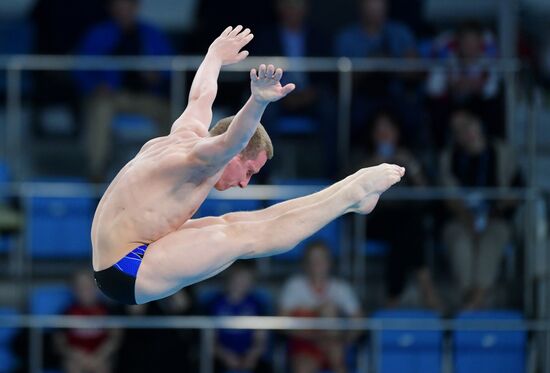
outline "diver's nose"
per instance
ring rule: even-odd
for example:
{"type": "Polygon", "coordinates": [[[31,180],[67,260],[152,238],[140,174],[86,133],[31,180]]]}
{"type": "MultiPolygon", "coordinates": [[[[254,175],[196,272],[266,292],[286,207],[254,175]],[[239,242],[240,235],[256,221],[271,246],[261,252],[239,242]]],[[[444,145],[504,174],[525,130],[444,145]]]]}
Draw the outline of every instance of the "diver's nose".
{"type": "Polygon", "coordinates": [[[249,179],[239,182],[239,186],[240,188],[244,188],[248,185],[249,181],[249,179]]]}

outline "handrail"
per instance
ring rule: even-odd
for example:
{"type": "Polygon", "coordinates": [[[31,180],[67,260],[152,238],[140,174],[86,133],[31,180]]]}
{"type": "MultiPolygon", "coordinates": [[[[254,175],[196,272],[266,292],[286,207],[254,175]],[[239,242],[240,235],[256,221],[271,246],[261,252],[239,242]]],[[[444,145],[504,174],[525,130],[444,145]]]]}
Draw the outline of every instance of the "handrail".
{"type": "MultiPolygon", "coordinates": [[[[182,56],[89,56],[64,55],[15,55],[6,57],[0,57],[0,68],[8,69],[29,70],[111,70],[115,69],[134,70],[165,70],[188,71],[197,69],[204,57],[196,55],[182,56]]],[[[374,58],[318,57],[253,56],[237,64],[224,67],[226,71],[246,71],[263,63],[271,63],[286,69],[295,71],[336,72],[341,70],[343,66],[348,66],[351,71],[424,71],[436,68],[449,68],[454,66],[452,62],[433,59],[374,58]],[[343,64],[342,60],[348,62],[343,64]]],[[[479,63],[495,71],[518,71],[522,66],[520,59],[504,58],[479,59],[479,63]]]]}
{"type": "Polygon", "coordinates": [[[197,316],[73,316],[55,315],[41,316],[22,315],[18,316],[0,316],[0,328],[11,327],[46,328],[129,328],[162,329],[239,329],[272,330],[365,330],[373,331],[392,330],[415,330],[419,331],[450,330],[470,330],[513,331],[550,331],[550,320],[533,321],[529,320],[469,320],[435,319],[431,320],[419,319],[384,319],[362,318],[353,319],[339,318],[315,318],[264,316],[225,316],[219,317],[197,316]]]}

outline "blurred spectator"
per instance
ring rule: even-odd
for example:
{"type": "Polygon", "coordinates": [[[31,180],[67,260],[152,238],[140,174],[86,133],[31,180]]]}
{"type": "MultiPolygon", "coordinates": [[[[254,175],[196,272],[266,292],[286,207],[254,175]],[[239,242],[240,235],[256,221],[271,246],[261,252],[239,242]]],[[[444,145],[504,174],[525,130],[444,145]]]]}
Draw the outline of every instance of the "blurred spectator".
{"type": "MultiPolygon", "coordinates": [[[[147,371],[156,370],[163,372],[168,372],[178,366],[178,372],[188,372],[193,373],[198,371],[197,365],[198,361],[198,352],[197,343],[198,335],[195,330],[181,329],[159,329],[154,331],[155,335],[153,339],[155,342],[151,348],[151,368],[147,371]]],[[[148,315],[157,316],[186,316],[194,314],[195,308],[195,299],[189,287],[185,288],[167,298],[150,303],[148,309],[148,315]]]]}
{"type": "MultiPolygon", "coordinates": [[[[153,71],[79,71],[77,75],[78,81],[87,101],[86,121],[89,158],[92,178],[102,179],[109,151],[109,145],[111,141],[110,128],[113,117],[120,112],[140,114],[151,118],[160,126],[162,134],[167,134],[171,125],[169,105],[166,96],[168,92],[168,77],[165,72],[153,71]]],[[[139,0],[109,0],[110,20],[100,24],[90,30],[82,42],[78,52],[82,55],[127,56],[143,55],[141,56],[168,55],[173,52],[167,37],[157,28],[138,19],[139,0]]]]}
{"type": "MultiPolygon", "coordinates": [[[[358,298],[349,284],[343,280],[331,277],[330,273],[332,260],[329,249],[323,242],[314,242],[307,247],[304,256],[305,275],[298,275],[288,280],[282,290],[280,302],[281,314],[285,316],[326,317],[360,317],[361,310],[358,298]]],[[[292,371],[296,373],[308,373],[318,372],[324,369],[329,369],[337,373],[347,372],[345,361],[346,346],[355,339],[356,334],[337,331],[313,331],[296,331],[290,333],[289,350],[291,361],[292,371]]]]}
{"type": "MultiPolygon", "coordinates": [[[[113,371],[114,355],[118,348],[120,339],[119,331],[112,329],[68,329],[57,333],[55,337],[56,345],[61,356],[64,371],[70,373],[107,373],[113,371]]],[[[65,315],[74,316],[106,316],[108,312],[107,307],[99,301],[98,294],[92,275],[89,271],[80,271],[74,275],[74,292],[75,302],[66,310],[65,315]]]]}
{"type": "Polygon", "coordinates": [[[444,128],[440,127],[439,123],[447,123],[448,118],[447,114],[450,108],[457,105],[478,105],[481,111],[482,117],[489,127],[489,133],[497,135],[503,135],[503,122],[502,107],[499,101],[500,86],[498,73],[491,68],[489,63],[482,61],[485,59],[498,57],[496,42],[491,32],[485,30],[475,22],[468,22],[463,24],[456,33],[449,32],[445,33],[436,39],[432,52],[435,58],[447,61],[450,65],[449,69],[437,68],[430,72],[427,83],[427,93],[436,104],[430,106],[435,112],[435,140],[441,146],[445,139],[444,128]]]}
{"type": "MultiPolygon", "coordinates": [[[[197,354],[196,332],[183,329],[154,329],[146,328],[142,329],[130,328],[124,330],[120,351],[118,355],[116,373],[147,373],[155,371],[164,372],[172,372],[177,365],[177,372],[197,372],[196,360],[197,354]],[[148,351],[145,355],[136,351],[148,351]]],[[[187,288],[186,288],[163,300],[140,305],[125,306],[119,311],[123,315],[131,317],[156,316],[181,316],[193,314],[194,298],[187,288]]]]}
{"type": "MultiPolygon", "coordinates": [[[[310,4],[309,0],[274,0],[277,18],[276,23],[258,30],[251,48],[253,54],[263,56],[282,56],[294,58],[305,57],[325,57],[331,54],[329,39],[322,30],[317,29],[309,23],[310,4]]],[[[324,149],[336,149],[336,126],[334,125],[336,118],[332,97],[329,97],[327,75],[302,71],[291,71],[285,71],[283,78],[284,82],[291,82],[296,84],[296,90],[277,105],[272,107],[266,114],[265,121],[272,128],[271,132],[276,138],[279,120],[290,117],[297,118],[305,118],[313,121],[315,126],[315,132],[323,136],[324,144],[324,149]]],[[[326,151],[324,163],[334,171],[336,157],[335,152],[326,151]]]]}
{"type": "MultiPolygon", "coordinates": [[[[313,57],[326,56],[330,55],[330,48],[327,42],[327,38],[323,36],[323,32],[314,28],[308,23],[309,7],[309,0],[275,0],[277,19],[277,23],[270,27],[265,27],[257,32],[253,48],[255,54],[264,56],[313,57]]],[[[283,114],[298,114],[315,115],[315,105],[318,101],[320,93],[318,85],[320,83],[318,79],[312,79],[311,73],[300,71],[285,71],[284,81],[296,83],[297,90],[280,103],[283,114]]]]}
{"type": "MultiPolygon", "coordinates": [[[[157,369],[155,365],[154,354],[142,353],[144,351],[149,351],[157,345],[164,345],[161,340],[155,340],[155,330],[147,328],[141,329],[137,328],[124,329],[122,338],[120,350],[118,354],[116,373],[148,373],[157,369]]],[[[122,307],[121,314],[130,317],[138,317],[147,316],[151,303],[138,305],[127,305],[122,307]]]]}
{"type": "MultiPolygon", "coordinates": [[[[267,332],[263,330],[247,330],[223,329],[217,331],[215,351],[216,361],[216,371],[221,373],[226,372],[270,372],[271,368],[264,358],[267,345],[267,332]]],[[[254,292],[254,276],[252,268],[247,263],[237,262],[229,269],[226,289],[215,296],[208,308],[209,315],[216,316],[261,316],[266,314],[265,306],[254,292]]]]}
{"type": "Polygon", "coordinates": [[[105,11],[105,0],[83,0],[76,2],[69,0],[37,0],[32,11],[31,16],[35,29],[35,53],[49,55],[63,55],[72,52],[75,48],[80,40],[88,29],[99,22],[105,20],[107,15],[105,11]]]}
{"type": "MultiPolygon", "coordinates": [[[[405,25],[388,19],[388,0],[360,0],[359,23],[342,30],[336,41],[336,55],[360,58],[370,57],[377,58],[411,58],[416,56],[415,37],[405,25]]],[[[416,74],[399,74],[392,72],[371,72],[367,73],[356,73],[354,77],[354,85],[355,91],[352,113],[352,119],[356,130],[362,124],[381,107],[391,107],[397,112],[401,112],[406,120],[404,124],[407,137],[419,141],[417,126],[421,116],[418,103],[417,78],[416,74]]]]}
{"type": "MultiPolygon", "coordinates": [[[[421,292],[425,306],[436,309],[441,309],[441,304],[433,283],[431,273],[426,263],[425,244],[427,239],[424,226],[426,215],[426,202],[418,201],[407,201],[381,200],[377,207],[377,213],[367,216],[367,239],[381,240],[389,244],[389,250],[386,267],[386,284],[388,296],[387,306],[392,307],[398,306],[408,278],[409,274],[414,274],[421,292]],[[395,226],[400,227],[400,234],[395,235],[395,226]]],[[[381,111],[375,116],[370,128],[370,136],[367,140],[369,146],[360,167],[368,167],[384,163],[395,163],[406,168],[406,174],[399,185],[411,187],[427,187],[427,181],[420,163],[410,151],[403,145],[399,124],[391,112],[381,111]]]]}
{"type": "MultiPolygon", "coordinates": [[[[504,249],[511,239],[511,229],[509,221],[515,203],[511,201],[501,201],[487,200],[475,193],[471,194],[463,199],[448,201],[448,207],[451,217],[444,229],[444,241],[449,250],[450,264],[455,276],[462,300],[462,306],[466,309],[477,309],[487,305],[489,292],[495,286],[504,249]]],[[[440,165],[440,174],[444,187],[505,187],[520,186],[521,182],[514,157],[509,148],[498,140],[492,141],[485,137],[479,116],[465,110],[458,110],[453,113],[451,120],[454,142],[441,154],[440,165]]]]}
{"type": "Polygon", "coordinates": [[[4,200],[0,198],[0,241],[5,233],[9,234],[20,231],[22,229],[24,222],[23,216],[15,206],[9,201],[4,200]]]}
{"type": "MultiPolygon", "coordinates": [[[[106,19],[105,0],[84,0],[80,1],[66,0],[37,0],[32,10],[31,17],[34,28],[34,53],[41,55],[63,55],[73,53],[78,43],[90,27],[106,19]]],[[[76,86],[68,71],[38,71],[34,75],[34,87],[33,92],[39,121],[33,121],[33,124],[41,124],[35,129],[42,131],[42,124],[47,120],[43,117],[46,108],[56,106],[68,107],[71,117],[76,118],[79,104],[76,86]]]]}

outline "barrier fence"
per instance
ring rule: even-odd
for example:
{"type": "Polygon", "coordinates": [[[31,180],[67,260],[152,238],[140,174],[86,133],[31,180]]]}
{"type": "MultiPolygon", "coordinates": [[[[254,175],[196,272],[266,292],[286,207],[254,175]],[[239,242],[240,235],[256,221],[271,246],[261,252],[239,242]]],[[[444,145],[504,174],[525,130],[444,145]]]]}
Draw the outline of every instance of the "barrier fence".
{"type": "MultiPolygon", "coordinates": [[[[18,316],[0,316],[0,328],[30,328],[29,355],[30,373],[42,373],[43,336],[44,330],[50,328],[73,328],[156,329],[200,329],[200,373],[213,373],[213,354],[216,329],[287,330],[321,330],[358,331],[371,332],[368,336],[368,351],[361,350],[369,356],[372,362],[363,361],[364,366],[357,367],[359,372],[376,372],[376,364],[372,363],[377,359],[378,348],[377,332],[388,331],[484,331],[489,334],[506,331],[532,332],[532,339],[536,339],[536,335],[541,335],[548,341],[550,337],[550,321],[510,320],[443,320],[393,319],[389,320],[362,318],[353,319],[327,318],[263,317],[256,316],[226,317],[176,316],[154,317],[136,316],[132,317],[122,316],[96,317],[66,316],[36,316],[22,315],[18,316]]],[[[444,364],[441,372],[452,373],[452,364],[444,364]]],[[[535,363],[528,360],[526,365],[531,366],[535,363]]],[[[445,353],[452,354],[452,349],[448,349],[445,353]]]]}

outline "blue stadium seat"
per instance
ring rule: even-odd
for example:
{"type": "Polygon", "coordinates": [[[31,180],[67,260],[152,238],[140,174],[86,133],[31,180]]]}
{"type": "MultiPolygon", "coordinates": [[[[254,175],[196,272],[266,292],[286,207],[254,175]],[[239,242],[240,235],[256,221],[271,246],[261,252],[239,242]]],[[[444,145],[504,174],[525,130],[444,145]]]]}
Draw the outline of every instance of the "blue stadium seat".
{"type": "MultiPolygon", "coordinates": [[[[84,258],[89,256],[91,252],[90,232],[95,205],[94,199],[87,197],[31,197],[26,202],[27,234],[26,239],[29,253],[36,258],[84,258]]],[[[81,186],[86,191],[87,186],[81,186]]]]}
{"type": "Polygon", "coordinates": [[[206,199],[200,207],[194,217],[195,218],[210,216],[219,216],[223,215],[227,213],[239,211],[252,211],[257,210],[263,208],[262,201],[258,200],[228,200],[210,199],[206,199]]]}
{"type": "Polygon", "coordinates": [[[31,291],[29,302],[29,313],[35,315],[54,315],[63,313],[72,301],[73,297],[72,292],[70,287],[66,285],[42,285],[34,287],[31,291]]]}
{"type": "Polygon", "coordinates": [[[0,234],[0,253],[6,253],[12,250],[12,249],[15,245],[15,239],[14,235],[10,234],[0,234]]]}
{"type": "MultiPolygon", "coordinates": [[[[11,349],[11,343],[17,332],[16,328],[11,327],[9,328],[0,328],[0,373],[9,373],[13,372],[17,364],[17,358],[13,353],[11,349]]],[[[17,315],[17,310],[10,308],[0,308],[0,316],[8,316],[17,315]]]]}
{"type": "MultiPolygon", "coordinates": [[[[379,355],[374,357],[378,359],[377,373],[440,373],[442,366],[442,348],[443,334],[442,330],[419,331],[409,330],[385,330],[377,333],[376,339],[379,355]]],[[[385,310],[374,313],[373,319],[385,320],[400,319],[409,319],[422,320],[432,322],[437,326],[439,323],[439,317],[436,313],[426,310],[385,310]]]]}
{"type": "MultiPolygon", "coordinates": [[[[477,372],[492,373],[521,373],[526,371],[526,356],[527,336],[525,331],[504,331],[477,330],[473,331],[457,331],[453,334],[455,355],[454,368],[455,373],[477,372]]],[[[521,325],[523,317],[518,311],[487,311],[465,312],[458,316],[456,320],[512,320],[521,325]]]]}
{"type": "Polygon", "coordinates": [[[11,173],[9,167],[7,163],[1,160],[0,161],[0,183],[7,182],[9,182],[11,179],[11,173]]]}

